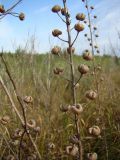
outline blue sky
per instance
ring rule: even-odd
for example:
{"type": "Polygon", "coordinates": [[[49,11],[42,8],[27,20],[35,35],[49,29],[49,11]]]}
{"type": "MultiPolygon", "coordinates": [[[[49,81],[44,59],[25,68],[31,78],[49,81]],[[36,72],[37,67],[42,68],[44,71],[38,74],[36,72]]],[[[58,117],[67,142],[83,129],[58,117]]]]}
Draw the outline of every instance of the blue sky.
{"type": "MultiPolygon", "coordinates": [[[[53,29],[57,28],[61,29],[64,33],[65,29],[64,25],[57,16],[58,15],[51,13],[51,9],[53,5],[58,4],[62,5],[62,0],[23,0],[23,1],[20,5],[16,7],[15,11],[21,12],[22,10],[26,15],[26,19],[22,22],[17,19],[13,17],[9,16],[0,21],[0,47],[4,47],[4,50],[9,50],[13,51],[14,50],[20,45],[24,46],[27,39],[33,35],[35,34],[36,38],[36,50],[40,52],[40,53],[44,52],[49,51],[51,47],[57,44],[58,46],[58,44],[63,47],[66,45],[57,39],[52,37],[51,32],[53,29]]],[[[90,0],[90,4],[94,5],[95,9],[94,13],[98,15],[98,20],[97,18],[96,25],[98,26],[100,37],[98,41],[99,44],[101,48],[108,47],[110,41],[116,46],[118,42],[117,41],[117,31],[115,30],[120,30],[120,0],[90,0]]],[[[72,14],[72,22],[73,26],[76,21],[74,17],[75,17],[76,13],[81,12],[85,13],[86,12],[84,8],[83,7],[83,3],[81,3],[81,0],[68,0],[68,4],[70,11],[72,14]]],[[[82,50],[87,48],[88,44],[84,37],[85,32],[80,34],[80,36],[75,45],[77,49],[77,54],[81,53],[82,50]]],[[[16,1],[12,0],[0,0],[0,3],[4,4],[5,8],[7,8],[14,2],[16,1]]],[[[72,33],[73,37],[75,36],[75,32],[72,33]]],[[[63,35],[64,37],[65,39],[65,35],[63,35]]]]}

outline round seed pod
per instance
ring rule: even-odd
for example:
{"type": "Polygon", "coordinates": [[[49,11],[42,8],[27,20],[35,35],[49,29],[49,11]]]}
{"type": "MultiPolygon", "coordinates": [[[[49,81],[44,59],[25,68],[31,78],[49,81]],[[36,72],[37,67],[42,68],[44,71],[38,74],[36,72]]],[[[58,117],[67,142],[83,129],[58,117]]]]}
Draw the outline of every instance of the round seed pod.
{"type": "Polygon", "coordinates": [[[83,59],[87,60],[88,61],[92,60],[93,58],[92,53],[88,51],[85,51],[83,54],[83,59]]]}
{"type": "Polygon", "coordinates": [[[65,70],[62,69],[57,67],[53,70],[54,74],[59,75],[65,70]]]}
{"type": "Polygon", "coordinates": [[[21,129],[17,128],[14,133],[13,136],[14,139],[20,138],[22,136],[23,132],[21,129]]]}
{"type": "Polygon", "coordinates": [[[33,98],[30,96],[25,96],[23,100],[24,102],[30,104],[28,103],[33,103],[33,98]]]}
{"type": "Polygon", "coordinates": [[[76,19],[80,21],[84,21],[86,16],[84,16],[86,15],[82,13],[78,13],[76,16],[76,19]]]}
{"type": "Polygon", "coordinates": [[[87,156],[88,160],[97,160],[98,158],[97,153],[93,152],[95,153],[88,153],[87,156]]]}
{"type": "Polygon", "coordinates": [[[55,144],[53,143],[49,143],[48,145],[48,149],[52,150],[55,149],[55,144]]]}
{"type": "Polygon", "coordinates": [[[100,126],[94,126],[90,128],[89,129],[88,131],[90,132],[88,133],[94,136],[99,136],[101,132],[100,128],[98,127],[100,126]]]}
{"type": "Polygon", "coordinates": [[[75,157],[77,155],[78,151],[78,147],[75,145],[69,145],[71,146],[67,146],[66,149],[66,153],[71,156],[75,157]]]}
{"type": "Polygon", "coordinates": [[[6,115],[7,116],[3,116],[1,119],[1,123],[4,125],[7,125],[10,121],[10,117],[6,115]]]}
{"type": "Polygon", "coordinates": [[[0,5],[0,13],[4,13],[5,12],[4,5],[0,5]]]}
{"type": "Polygon", "coordinates": [[[83,108],[81,104],[77,104],[70,107],[71,112],[78,115],[82,112],[83,112],[83,108]]]}
{"type": "Polygon", "coordinates": [[[53,6],[52,11],[54,13],[58,13],[61,9],[62,8],[58,5],[54,5],[56,6],[53,6]]]}
{"type": "Polygon", "coordinates": [[[61,35],[62,33],[63,32],[57,29],[56,29],[52,31],[52,35],[55,37],[57,37],[61,35]]]}
{"type": "MultiPolygon", "coordinates": [[[[75,52],[75,48],[73,46],[71,49],[72,54],[73,53],[75,52]]],[[[67,53],[70,54],[70,48],[68,46],[67,51],[67,53]]]]}
{"type": "Polygon", "coordinates": [[[25,14],[24,13],[20,13],[19,16],[19,18],[22,22],[25,18],[25,14]]]}
{"type": "Polygon", "coordinates": [[[61,11],[61,13],[64,17],[67,13],[68,15],[68,9],[66,8],[62,8],[61,11]]]}
{"type": "Polygon", "coordinates": [[[40,133],[41,132],[41,128],[38,126],[34,128],[34,130],[36,133],[40,133]]]}
{"type": "Polygon", "coordinates": [[[51,53],[55,55],[59,55],[60,51],[61,53],[61,48],[57,46],[56,45],[53,49],[52,47],[51,53]]]}
{"type": "Polygon", "coordinates": [[[34,119],[30,119],[32,120],[29,120],[27,124],[28,128],[33,129],[36,127],[36,121],[34,119]]]}
{"type": "Polygon", "coordinates": [[[89,67],[87,65],[83,64],[82,64],[78,66],[78,70],[81,74],[85,74],[89,72],[89,67]]]}
{"type": "Polygon", "coordinates": [[[78,32],[80,32],[84,30],[84,25],[79,23],[77,23],[76,25],[75,23],[74,29],[78,32]]]}
{"type": "Polygon", "coordinates": [[[6,160],[15,160],[15,157],[14,156],[10,154],[10,155],[7,156],[6,160]]]}
{"type": "Polygon", "coordinates": [[[60,106],[60,110],[61,112],[65,112],[69,111],[71,106],[69,105],[63,105],[65,106],[61,105],[60,106]]]}
{"type": "Polygon", "coordinates": [[[69,142],[73,144],[79,144],[79,139],[77,135],[74,135],[70,137],[69,142]]]}
{"type": "Polygon", "coordinates": [[[88,91],[87,91],[85,95],[86,95],[87,98],[91,100],[95,100],[96,99],[98,95],[96,91],[90,90],[88,91]]]}

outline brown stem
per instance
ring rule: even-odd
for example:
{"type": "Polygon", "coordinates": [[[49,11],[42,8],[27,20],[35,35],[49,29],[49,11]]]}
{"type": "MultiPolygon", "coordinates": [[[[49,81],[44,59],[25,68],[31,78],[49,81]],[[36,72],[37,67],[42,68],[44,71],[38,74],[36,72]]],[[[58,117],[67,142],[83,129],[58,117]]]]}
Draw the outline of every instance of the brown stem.
{"type": "MultiPolygon", "coordinates": [[[[71,87],[72,95],[72,99],[74,106],[76,103],[76,92],[74,84],[75,84],[74,66],[73,57],[72,51],[72,47],[73,43],[72,45],[71,34],[70,20],[69,16],[70,17],[67,13],[65,16],[66,20],[66,24],[68,37],[68,43],[70,51],[70,61],[71,77],[72,84],[71,87]]],[[[83,158],[82,159],[83,155],[82,143],[81,140],[80,135],[79,120],[77,115],[75,115],[75,120],[76,132],[79,137],[79,142],[78,146],[79,150],[79,160],[82,160],[83,158]]],[[[67,8],[66,4],[66,0],[63,0],[64,9],[67,8]]],[[[75,41],[77,39],[76,37],[75,41]]],[[[73,42],[75,42],[74,40],[73,42]]]]}

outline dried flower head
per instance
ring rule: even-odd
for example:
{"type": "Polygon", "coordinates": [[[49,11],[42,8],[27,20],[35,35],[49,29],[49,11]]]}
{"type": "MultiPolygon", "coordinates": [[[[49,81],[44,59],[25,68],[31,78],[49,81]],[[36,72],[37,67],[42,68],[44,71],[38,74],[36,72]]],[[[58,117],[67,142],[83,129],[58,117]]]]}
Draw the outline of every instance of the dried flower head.
{"type": "Polygon", "coordinates": [[[86,15],[82,13],[78,13],[76,16],[76,19],[80,21],[84,21],[86,16],[84,16],[86,15]]]}
{"type": "Polygon", "coordinates": [[[93,152],[95,153],[88,153],[87,156],[88,160],[97,160],[98,158],[97,153],[93,152]]]}
{"type": "Polygon", "coordinates": [[[92,60],[93,58],[93,56],[91,52],[87,50],[85,50],[83,54],[83,59],[84,59],[88,61],[92,60]]]}
{"type": "Polygon", "coordinates": [[[19,16],[19,18],[22,22],[25,18],[25,14],[24,13],[20,13],[19,16]]]}
{"type": "Polygon", "coordinates": [[[59,75],[62,73],[63,73],[64,70],[60,68],[57,67],[53,70],[54,74],[59,75]]]}
{"type": "Polygon", "coordinates": [[[0,120],[0,121],[3,125],[7,125],[10,121],[10,117],[6,115],[7,116],[3,116],[0,120]]]}
{"type": "Polygon", "coordinates": [[[62,8],[58,5],[55,5],[52,9],[53,14],[54,13],[58,13],[61,9],[62,8]]]}
{"type": "Polygon", "coordinates": [[[60,108],[61,112],[65,112],[69,111],[71,106],[69,105],[60,105],[60,108]]]}
{"type": "Polygon", "coordinates": [[[98,127],[100,126],[94,126],[90,128],[89,129],[88,131],[90,132],[88,133],[94,136],[99,136],[101,132],[100,128],[98,127]]]}
{"type": "Polygon", "coordinates": [[[23,100],[24,100],[25,103],[33,103],[33,98],[30,96],[25,96],[23,100]]]}
{"type": "Polygon", "coordinates": [[[59,55],[60,51],[61,53],[61,48],[58,46],[54,46],[56,47],[52,48],[51,53],[55,55],[59,55]]]}
{"type": "Polygon", "coordinates": [[[67,53],[70,54],[70,52],[73,53],[75,52],[75,48],[74,47],[70,48],[68,46],[67,51],[67,53]]]}
{"type": "Polygon", "coordinates": [[[78,153],[78,147],[75,145],[70,145],[66,147],[66,153],[71,156],[75,157],[78,153]]]}
{"type": "Polygon", "coordinates": [[[51,142],[51,143],[48,144],[48,149],[52,150],[55,149],[55,144],[51,142]]]}
{"type": "Polygon", "coordinates": [[[63,32],[57,29],[56,29],[52,31],[52,35],[55,37],[57,37],[61,35],[62,33],[63,32]]]}
{"type": "Polygon", "coordinates": [[[96,99],[98,95],[96,91],[90,90],[88,90],[85,95],[86,95],[87,98],[91,100],[95,100],[96,99]]]}
{"type": "Polygon", "coordinates": [[[0,5],[0,13],[4,13],[5,12],[4,5],[0,5]]]}
{"type": "Polygon", "coordinates": [[[85,74],[89,72],[89,67],[87,65],[83,64],[82,64],[78,66],[78,70],[81,74],[85,74]]]}
{"type": "Polygon", "coordinates": [[[36,127],[36,121],[33,119],[32,119],[28,121],[27,124],[28,128],[33,129],[36,127]]]}
{"type": "Polygon", "coordinates": [[[61,14],[64,16],[68,14],[68,8],[62,8],[61,10],[61,14]]]}
{"type": "Polygon", "coordinates": [[[81,104],[77,104],[75,105],[74,105],[70,107],[70,111],[75,114],[79,114],[78,115],[82,112],[83,112],[83,108],[81,104]]]}
{"type": "Polygon", "coordinates": [[[15,157],[14,156],[10,154],[10,155],[7,156],[6,160],[15,160],[15,157]]]}
{"type": "Polygon", "coordinates": [[[80,23],[76,23],[78,24],[75,24],[74,29],[78,32],[80,32],[84,30],[84,25],[80,23]]]}

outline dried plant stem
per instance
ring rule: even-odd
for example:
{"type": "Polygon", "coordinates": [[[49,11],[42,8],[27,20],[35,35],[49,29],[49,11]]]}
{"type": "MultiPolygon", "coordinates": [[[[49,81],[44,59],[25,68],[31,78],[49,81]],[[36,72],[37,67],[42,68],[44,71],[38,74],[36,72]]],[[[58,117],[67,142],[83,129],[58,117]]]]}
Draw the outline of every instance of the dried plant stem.
{"type": "MultiPolygon", "coordinates": [[[[8,75],[13,86],[15,94],[20,105],[22,110],[23,116],[23,120],[21,117],[19,112],[15,106],[15,105],[10,95],[8,90],[3,81],[1,75],[0,78],[0,82],[2,85],[11,103],[13,108],[14,108],[16,112],[19,117],[19,119],[20,119],[23,126],[25,132],[29,138],[31,142],[34,147],[34,148],[36,151],[39,157],[40,160],[41,158],[41,156],[37,147],[35,143],[32,138],[32,137],[29,132],[27,128],[27,121],[26,117],[25,108],[22,100],[18,93],[15,83],[11,75],[6,62],[3,56],[3,51],[0,55],[2,61],[5,66],[6,72],[8,75]]],[[[19,158],[20,160],[20,157],[19,158]]]]}
{"type": "MultiPolygon", "coordinates": [[[[73,57],[72,50],[72,46],[76,40],[78,38],[75,38],[75,39],[72,44],[71,35],[71,30],[70,23],[70,19],[68,14],[65,15],[66,20],[66,24],[68,37],[68,44],[70,51],[70,64],[71,74],[71,78],[72,84],[71,82],[72,86],[71,84],[72,95],[72,99],[74,106],[76,103],[76,97],[75,82],[74,67],[73,57]]],[[[82,144],[80,136],[80,133],[79,120],[77,115],[75,115],[75,120],[76,132],[79,137],[79,142],[78,146],[79,150],[79,160],[82,160],[83,158],[83,151],[82,144]]],[[[66,0],[63,0],[64,9],[67,8],[66,4],[66,0]]]]}
{"type": "MultiPolygon", "coordinates": [[[[85,1],[87,8],[86,6],[87,10],[88,17],[89,27],[91,41],[91,45],[93,57],[95,55],[94,52],[94,43],[93,39],[92,24],[91,17],[89,7],[88,0],[85,1]]],[[[95,57],[93,60],[93,64],[95,76],[94,75],[95,79],[96,87],[98,94],[98,100],[99,110],[99,114],[101,114],[101,106],[100,99],[99,90],[99,86],[96,73],[95,61],[95,57]]],[[[108,148],[107,143],[105,129],[104,132],[104,140],[106,152],[106,160],[110,159],[108,158],[109,156],[108,152],[108,148]]],[[[102,123],[105,127],[105,124],[103,118],[102,119],[102,123]]]]}

